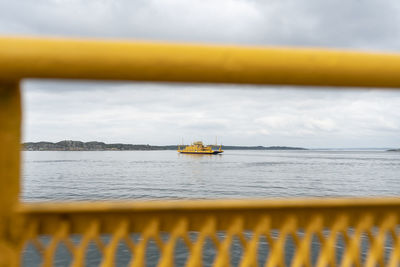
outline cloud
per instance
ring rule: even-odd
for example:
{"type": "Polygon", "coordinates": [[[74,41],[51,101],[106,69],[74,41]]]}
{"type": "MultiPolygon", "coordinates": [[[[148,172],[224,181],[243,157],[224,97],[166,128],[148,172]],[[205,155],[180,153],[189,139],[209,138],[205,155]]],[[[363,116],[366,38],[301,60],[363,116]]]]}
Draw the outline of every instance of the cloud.
{"type": "Polygon", "coordinates": [[[42,88],[28,82],[23,85],[27,113],[25,133],[25,140],[35,141],[44,140],[56,141],[61,139],[96,140],[111,142],[166,144],[178,143],[182,136],[187,140],[201,139],[213,143],[215,136],[219,136],[225,144],[262,145],[285,145],[315,147],[359,147],[378,146],[396,146],[398,142],[398,132],[400,128],[400,95],[389,91],[359,90],[340,91],[334,90],[323,90],[319,91],[302,89],[241,86],[213,86],[138,84],[103,84],[95,90],[96,83],[88,84],[88,90],[70,91],[63,82],[59,86],[63,89],[58,89],[57,83],[52,82],[53,90],[48,89],[48,84],[42,88]]]}
{"type": "Polygon", "coordinates": [[[400,25],[400,2],[393,0],[378,1],[374,0],[361,1],[353,0],[346,1],[292,0],[270,1],[250,0],[222,0],[218,1],[204,0],[151,0],[147,1],[109,0],[36,0],[4,1],[0,2],[0,34],[19,34],[88,37],[203,42],[232,43],[264,45],[286,45],[319,46],[380,50],[398,50],[400,25]]]}
{"type": "Polygon", "coordinates": [[[381,1],[369,0],[360,2],[355,0],[347,1],[339,1],[329,0],[325,1],[311,0],[301,0],[297,1],[287,0],[281,1],[259,1],[260,8],[266,16],[264,16],[265,20],[265,38],[260,42],[267,43],[289,45],[322,46],[332,47],[380,50],[390,49],[391,50],[398,50],[399,38],[395,37],[399,32],[400,28],[399,23],[399,2],[395,1],[381,1]]]}
{"type": "Polygon", "coordinates": [[[2,3],[3,12],[2,21],[3,26],[0,30],[4,33],[12,33],[80,36],[146,39],[193,41],[217,41],[221,42],[252,38],[254,26],[260,23],[262,14],[255,3],[239,0],[205,1],[201,0],[187,1],[182,0],[122,1],[31,1],[27,0],[22,2],[2,3]]]}

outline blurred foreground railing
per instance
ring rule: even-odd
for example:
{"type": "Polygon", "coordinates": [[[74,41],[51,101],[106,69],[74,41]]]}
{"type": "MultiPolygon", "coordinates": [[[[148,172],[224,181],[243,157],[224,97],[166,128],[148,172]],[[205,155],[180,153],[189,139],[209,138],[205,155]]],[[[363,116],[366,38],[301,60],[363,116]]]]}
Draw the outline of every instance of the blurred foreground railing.
{"type": "Polygon", "coordinates": [[[38,262],[46,266],[58,265],[57,257],[62,249],[74,267],[88,264],[89,254],[98,255],[98,263],[108,267],[120,262],[119,255],[125,255],[127,265],[144,266],[146,262],[151,265],[168,266],[180,265],[195,266],[211,265],[220,266],[238,265],[243,266],[312,266],[361,266],[400,266],[400,243],[399,239],[400,199],[338,199],[332,200],[214,201],[131,202],[19,204],[21,113],[19,82],[25,78],[41,78],[212,83],[265,84],[289,85],[373,87],[400,88],[400,55],[302,49],[284,49],[119,42],[2,38],[0,46],[0,266],[18,266],[23,262],[30,265],[25,256],[34,250],[38,262]]]}
{"type": "Polygon", "coordinates": [[[153,266],[158,262],[159,266],[173,266],[177,263],[189,266],[210,266],[213,261],[216,266],[286,266],[290,263],[294,266],[336,266],[339,262],[343,266],[357,266],[361,264],[368,266],[384,265],[398,266],[400,262],[400,242],[398,226],[400,222],[400,199],[369,200],[332,199],[328,200],[222,201],[185,201],[121,203],[39,204],[21,205],[16,212],[22,216],[21,226],[20,248],[30,244],[40,253],[44,266],[50,266],[54,262],[57,249],[61,245],[65,246],[72,259],[73,266],[83,266],[90,251],[99,250],[103,264],[112,266],[117,260],[115,256],[119,247],[124,246],[128,253],[121,255],[131,260],[130,266],[153,266]],[[40,239],[41,235],[51,236],[46,247],[40,239]],[[148,252],[154,256],[149,259],[148,252]],[[153,242],[153,248],[149,245],[153,242]]]}

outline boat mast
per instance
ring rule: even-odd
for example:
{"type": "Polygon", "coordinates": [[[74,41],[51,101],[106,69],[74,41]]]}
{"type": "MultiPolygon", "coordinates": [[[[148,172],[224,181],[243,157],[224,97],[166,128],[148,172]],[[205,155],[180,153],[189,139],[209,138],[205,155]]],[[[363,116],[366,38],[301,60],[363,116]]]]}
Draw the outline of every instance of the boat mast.
{"type": "Polygon", "coordinates": [[[184,145],[183,137],[182,136],[182,141],[181,145],[178,144],[178,152],[180,150],[180,146],[185,146],[184,145]]]}

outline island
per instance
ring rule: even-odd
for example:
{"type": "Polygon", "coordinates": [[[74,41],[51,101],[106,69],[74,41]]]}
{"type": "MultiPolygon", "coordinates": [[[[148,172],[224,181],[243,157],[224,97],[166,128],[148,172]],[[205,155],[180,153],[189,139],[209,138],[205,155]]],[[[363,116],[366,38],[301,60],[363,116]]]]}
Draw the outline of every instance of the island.
{"type": "Polygon", "coordinates": [[[388,149],[390,150],[386,150],[389,152],[400,152],[400,149],[388,149]]]}
{"type": "MultiPolygon", "coordinates": [[[[107,144],[103,142],[91,141],[93,142],[84,142],[80,141],[64,140],[65,141],[55,142],[57,143],[41,141],[43,142],[27,142],[22,144],[22,150],[29,151],[140,151],[163,150],[177,150],[178,146],[176,145],[170,145],[160,146],[145,144],[125,144],[119,143],[107,144]]],[[[307,149],[298,147],[276,146],[265,147],[263,146],[222,146],[222,150],[307,150],[307,149]]]]}

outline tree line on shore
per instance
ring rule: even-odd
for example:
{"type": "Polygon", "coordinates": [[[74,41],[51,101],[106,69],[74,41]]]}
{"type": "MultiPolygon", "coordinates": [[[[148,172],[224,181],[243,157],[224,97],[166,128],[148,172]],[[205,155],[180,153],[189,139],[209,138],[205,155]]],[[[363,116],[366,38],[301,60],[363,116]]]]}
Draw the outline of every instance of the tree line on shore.
{"type": "MultiPolygon", "coordinates": [[[[75,141],[69,140],[65,140],[58,142],[27,142],[22,144],[22,149],[29,151],[109,151],[107,150],[114,151],[145,150],[145,151],[154,150],[177,150],[178,146],[176,145],[172,145],[158,146],[146,144],[124,144],[120,143],[108,144],[101,142],[94,141],[90,142],[75,141]]],[[[268,147],[260,146],[222,146],[222,150],[305,150],[305,148],[294,147],[278,146],[272,146],[268,147]]]]}

